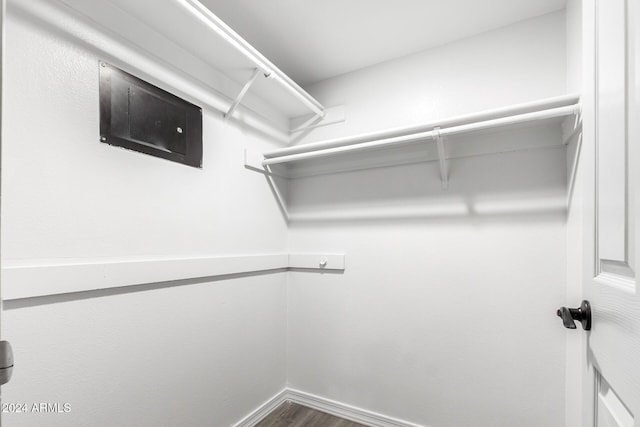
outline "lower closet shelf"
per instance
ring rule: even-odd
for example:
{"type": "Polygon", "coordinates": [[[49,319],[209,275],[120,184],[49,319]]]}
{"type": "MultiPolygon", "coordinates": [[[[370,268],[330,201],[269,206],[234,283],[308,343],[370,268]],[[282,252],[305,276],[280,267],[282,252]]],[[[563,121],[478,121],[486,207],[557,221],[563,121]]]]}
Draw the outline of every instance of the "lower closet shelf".
{"type": "Polygon", "coordinates": [[[52,260],[5,261],[2,270],[3,300],[11,300],[44,296],[174,281],[181,280],[276,270],[285,270],[290,268],[311,269],[345,270],[345,254],[306,253],[302,254],[277,253],[273,254],[234,256],[217,256],[192,258],[107,258],[52,260]]]}

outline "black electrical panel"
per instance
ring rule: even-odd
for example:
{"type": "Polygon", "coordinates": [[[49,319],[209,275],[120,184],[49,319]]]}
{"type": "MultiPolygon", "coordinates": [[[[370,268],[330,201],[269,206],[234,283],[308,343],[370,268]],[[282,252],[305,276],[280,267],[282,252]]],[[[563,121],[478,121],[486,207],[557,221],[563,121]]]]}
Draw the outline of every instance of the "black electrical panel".
{"type": "Polygon", "coordinates": [[[108,64],[100,62],[100,141],[108,144],[122,147],[196,167],[202,167],[202,112],[201,108],[108,64]]]}

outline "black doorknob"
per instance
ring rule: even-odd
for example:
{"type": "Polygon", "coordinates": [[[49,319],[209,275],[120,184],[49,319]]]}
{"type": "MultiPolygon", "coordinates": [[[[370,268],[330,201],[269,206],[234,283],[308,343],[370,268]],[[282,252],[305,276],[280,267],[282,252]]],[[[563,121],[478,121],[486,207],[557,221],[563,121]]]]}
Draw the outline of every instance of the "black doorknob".
{"type": "Polygon", "coordinates": [[[589,302],[585,300],[583,300],[579,308],[572,308],[562,307],[557,310],[557,315],[562,318],[564,327],[570,329],[576,329],[575,320],[580,321],[583,329],[587,331],[591,329],[591,310],[589,302]]]}

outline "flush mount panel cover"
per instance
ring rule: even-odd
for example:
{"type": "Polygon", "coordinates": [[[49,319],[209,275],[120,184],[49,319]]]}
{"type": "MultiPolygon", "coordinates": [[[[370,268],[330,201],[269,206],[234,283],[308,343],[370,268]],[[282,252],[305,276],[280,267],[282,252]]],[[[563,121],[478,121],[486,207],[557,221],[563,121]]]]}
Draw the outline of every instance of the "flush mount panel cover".
{"type": "Polygon", "coordinates": [[[202,112],[201,108],[108,64],[100,62],[100,141],[108,144],[122,147],[196,167],[202,167],[202,112]]]}

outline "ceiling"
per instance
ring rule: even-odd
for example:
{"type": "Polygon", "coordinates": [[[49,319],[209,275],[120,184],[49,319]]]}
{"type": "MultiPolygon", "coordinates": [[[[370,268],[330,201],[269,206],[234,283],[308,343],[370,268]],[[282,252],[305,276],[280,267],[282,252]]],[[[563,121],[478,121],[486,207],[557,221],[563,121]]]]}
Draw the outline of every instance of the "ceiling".
{"type": "Polygon", "coordinates": [[[320,0],[199,0],[300,85],[306,85],[385,61],[400,57],[564,8],[567,0],[320,0]]]}

